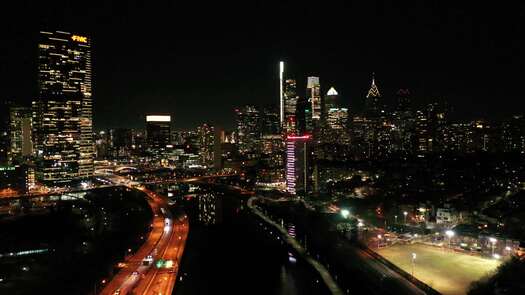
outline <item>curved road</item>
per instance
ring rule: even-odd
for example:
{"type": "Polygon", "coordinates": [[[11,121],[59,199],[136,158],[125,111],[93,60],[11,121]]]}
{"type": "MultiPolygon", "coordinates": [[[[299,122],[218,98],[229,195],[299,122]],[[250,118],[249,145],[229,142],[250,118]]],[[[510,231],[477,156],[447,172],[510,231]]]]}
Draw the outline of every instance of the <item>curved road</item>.
{"type": "Polygon", "coordinates": [[[122,294],[127,294],[133,292],[133,294],[171,294],[175,285],[178,269],[178,263],[183,253],[186,240],[189,228],[187,216],[181,216],[173,218],[169,210],[166,198],[142,187],[138,188],[148,195],[148,202],[154,214],[152,225],[152,229],[146,241],[135,254],[126,259],[125,265],[118,273],[104,288],[100,293],[105,295],[122,294]],[[172,260],[174,265],[170,268],[157,268],[154,263],[160,259],[167,260],[172,260]],[[148,265],[144,265],[143,262],[150,254],[154,261],[148,265]]]}

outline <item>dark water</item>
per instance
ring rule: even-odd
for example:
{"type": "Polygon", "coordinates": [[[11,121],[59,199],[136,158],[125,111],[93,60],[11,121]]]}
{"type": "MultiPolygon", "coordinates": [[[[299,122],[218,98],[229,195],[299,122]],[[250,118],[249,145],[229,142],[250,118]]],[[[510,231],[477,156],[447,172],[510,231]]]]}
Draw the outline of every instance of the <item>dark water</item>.
{"type": "Polygon", "coordinates": [[[329,294],[314,270],[308,265],[300,260],[292,263],[289,258],[289,248],[279,240],[261,225],[260,221],[247,210],[235,195],[217,192],[210,193],[198,193],[192,198],[183,198],[179,205],[183,204],[190,216],[190,230],[189,237],[181,264],[181,269],[174,293],[178,295],[199,294],[329,294]],[[203,215],[204,210],[208,215],[212,214],[215,218],[208,218],[203,215]],[[214,213],[210,213],[210,207],[215,209],[214,213]]]}

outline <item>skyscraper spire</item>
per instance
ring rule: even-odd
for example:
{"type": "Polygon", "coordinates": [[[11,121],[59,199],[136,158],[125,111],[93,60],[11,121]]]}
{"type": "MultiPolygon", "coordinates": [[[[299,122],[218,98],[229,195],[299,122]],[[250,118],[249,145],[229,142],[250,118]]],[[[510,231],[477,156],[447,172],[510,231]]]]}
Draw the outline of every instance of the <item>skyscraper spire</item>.
{"type": "Polygon", "coordinates": [[[375,97],[381,97],[381,95],[375,83],[375,73],[372,73],[372,79],[371,88],[370,88],[366,97],[366,98],[375,97]]]}
{"type": "Polygon", "coordinates": [[[281,128],[284,123],[284,87],[283,83],[284,75],[284,61],[280,61],[279,64],[279,87],[280,107],[280,120],[281,128]]]}

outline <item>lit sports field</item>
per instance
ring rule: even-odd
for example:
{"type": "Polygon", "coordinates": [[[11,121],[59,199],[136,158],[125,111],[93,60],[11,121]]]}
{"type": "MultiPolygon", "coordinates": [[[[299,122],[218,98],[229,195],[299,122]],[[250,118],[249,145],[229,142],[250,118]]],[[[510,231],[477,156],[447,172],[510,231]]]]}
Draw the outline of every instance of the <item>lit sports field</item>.
{"type": "Polygon", "coordinates": [[[416,253],[414,276],[444,295],[460,295],[465,294],[468,290],[470,283],[477,280],[496,269],[501,262],[497,260],[468,255],[454,252],[449,250],[445,251],[443,249],[419,244],[412,245],[398,245],[377,250],[381,255],[408,273],[412,273],[412,253],[416,253]]]}

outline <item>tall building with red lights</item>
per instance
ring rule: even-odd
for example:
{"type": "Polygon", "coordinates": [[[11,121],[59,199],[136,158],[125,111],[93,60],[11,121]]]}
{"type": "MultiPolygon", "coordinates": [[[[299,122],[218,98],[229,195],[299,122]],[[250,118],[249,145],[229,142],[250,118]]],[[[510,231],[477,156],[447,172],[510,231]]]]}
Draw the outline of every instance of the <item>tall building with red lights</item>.
{"type": "Polygon", "coordinates": [[[311,190],[311,182],[310,159],[311,152],[310,148],[311,136],[307,135],[298,136],[294,135],[288,135],[286,139],[286,188],[287,192],[293,195],[301,195],[303,196],[311,190]]]}

